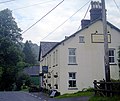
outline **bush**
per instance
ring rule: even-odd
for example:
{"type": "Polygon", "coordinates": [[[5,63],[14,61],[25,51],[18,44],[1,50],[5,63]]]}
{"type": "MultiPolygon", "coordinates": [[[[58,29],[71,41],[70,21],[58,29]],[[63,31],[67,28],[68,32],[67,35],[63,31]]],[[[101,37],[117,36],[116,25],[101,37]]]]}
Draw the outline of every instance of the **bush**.
{"type": "Polygon", "coordinates": [[[83,88],[82,91],[84,91],[93,92],[94,90],[94,88],[90,87],[88,88],[83,88]]]}
{"type": "Polygon", "coordinates": [[[39,87],[38,87],[34,85],[33,85],[29,87],[29,92],[39,92],[40,91],[39,87]]]}
{"type": "Polygon", "coordinates": [[[23,86],[22,84],[21,89],[28,89],[28,86],[24,85],[23,86]]]}

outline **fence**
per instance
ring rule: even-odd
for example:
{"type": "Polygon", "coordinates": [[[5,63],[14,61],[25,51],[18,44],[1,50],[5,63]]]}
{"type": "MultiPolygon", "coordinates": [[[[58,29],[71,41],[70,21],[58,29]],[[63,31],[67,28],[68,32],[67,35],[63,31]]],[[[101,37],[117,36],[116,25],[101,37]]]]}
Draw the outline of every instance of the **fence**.
{"type": "Polygon", "coordinates": [[[94,87],[95,95],[108,96],[120,95],[120,82],[107,82],[104,80],[97,82],[97,80],[94,80],[93,84],[94,82],[94,87]]]}

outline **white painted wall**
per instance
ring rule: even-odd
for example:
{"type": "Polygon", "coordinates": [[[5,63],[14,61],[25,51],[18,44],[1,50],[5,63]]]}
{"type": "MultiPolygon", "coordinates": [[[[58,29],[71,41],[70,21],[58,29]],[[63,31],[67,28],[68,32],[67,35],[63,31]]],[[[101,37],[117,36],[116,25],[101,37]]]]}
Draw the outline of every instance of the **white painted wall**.
{"type": "MultiPolygon", "coordinates": [[[[59,86],[58,87],[58,91],[62,92],[61,93],[61,94],[68,93],[76,92],[81,90],[84,88],[93,87],[93,81],[96,80],[103,80],[101,79],[105,78],[104,63],[104,44],[102,43],[92,43],[91,40],[91,34],[96,32],[97,31],[99,32],[97,33],[102,33],[102,25],[101,21],[99,21],[93,24],[89,27],[81,31],[74,36],[65,41],[58,46],[47,55],[48,57],[51,53],[51,59],[53,62],[53,55],[52,55],[54,51],[58,50],[58,66],[57,64],[54,68],[53,65],[54,64],[51,64],[51,68],[49,68],[49,71],[53,71],[53,74],[57,72],[58,74],[58,80],[57,82],[59,86]],[[76,74],[77,86],[78,90],[68,90],[68,81],[69,77],[68,73],[70,72],[76,72],[77,76],[76,74]],[[76,48],[76,55],[77,65],[68,65],[68,48],[76,48]],[[79,43],[79,36],[81,35],[85,37],[85,43],[79,43]]],[[[110,33],[108,34],[111,34],[111,42],[109,45],[110,48],[115,48],[116,50],[116,59],[117,57],[118,46],[120,45],[120,33],[115,30],[109,26],[108,25],[108,30],[110,33]]],[[[116,65],[112,65],[110,66],[111,72],[111,78],[114,79],[119,79],[119,69],[117,63],[117,59],[116,61],[116,65]]],[[[51,77],[52,87],[55,82],[55,79],[51,77]]],[[[51,63],[53,63],[52,61],[51,63]]]]}
{"type": "MultiPolygon", "coordinates": [[[[99,20],[99,22],[93,24],[93,25],[77,34],[75,36],[64,42],[64,44],[65,45],[61,44],[60,53],[61,51],[60,62],[61,66],[60,67],[61,72],[60,78],[65,78],[60,80],[61,92],[64,93],[69,93],[78,91],[76,90],[68,90],[68,72],[76,72],[77,74],[77,86],[78,90],[82,90],[84,88],[93,87],[93,82],[96,78],[96,80],[103,80],[101,79],[105,78],[104,63],[104,44],[102,43],[91,43],[91,34],[96,32],[97,31],[99,32],[97,33],[102,33],[102,24],[99,20]],[[68,65],[68,48],[76,48],[77,56],[76,55],[78,65],[68,65]],[[85,43],[79,43],[79,36],[81,35],[85,36],[85,43]]],[[[109,46],[111,48],[115,48],[117,52],[117,49],[120,44],[119,37],[120,39],[120,33],[119,33],[113,29],[112,30],[109,26],[108,29],[111,35],[112,40],[109,46]]],[[[119,79],[119,69],[117,65],[112,65],[111,68],[111,78],[114,79],[119,79]]]]}

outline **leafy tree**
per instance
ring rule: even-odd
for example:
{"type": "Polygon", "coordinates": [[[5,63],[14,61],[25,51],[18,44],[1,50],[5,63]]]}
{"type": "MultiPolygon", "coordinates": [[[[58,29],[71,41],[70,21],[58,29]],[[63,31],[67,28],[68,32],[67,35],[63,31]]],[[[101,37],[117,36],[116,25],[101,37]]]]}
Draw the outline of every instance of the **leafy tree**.
{"type": "Polygon", "coordinates": [[[30,86],[31,84],[31,80],[29,75],[19,72],[16,80],[16,86],[17,86],[16,90],[21,90],[21,88],[23,85],[24,83],[26,86],[30,86]]]}
{"type": "Polygon", "coordinates": [[[23,55],[22,53],[20,44],[22,40],[21,33],[20,35],[21,30],[22,29],[18,28],[17,23],[16,23],[14,18],[12,16],[12,12],[8,9],[4,9],[6,10],[0,11],[0,67],[2,67],[1,81],[0,84],[0,90],[12,90],[13,85],[16,79],[16,76],[19,70],[16,66],[17,66],[18,62],[22,61],[23,59],[23,55]]]}
{"type": "Polygon", "coordinates": [[[0,37],[3,38],[1,37],[6,38],[8,38],[12,41],[16,43],[20,42],[22,40],[21,33],[20,35],[21,30],[22,29],[18,28],[17,23],[16,23],[14,18],[12,16],[12,11],[8,10],[10,9],[6,9],[0,12],[0,37]]]}
{"type": "Polygon", "coordinates": [[[25,41],[27,42],[24,44],[23,52],[25,56],[25,62],[32,65],[36,64],[36,61],[35,56],[32,50],[31,43],[33,42],[29,41],[25,41]]]}
{"type": "Polygon", "coordinates": [[[0,67],[0,83],[1,81],[2,74],[3,72],[2,67],[0,67]]]}

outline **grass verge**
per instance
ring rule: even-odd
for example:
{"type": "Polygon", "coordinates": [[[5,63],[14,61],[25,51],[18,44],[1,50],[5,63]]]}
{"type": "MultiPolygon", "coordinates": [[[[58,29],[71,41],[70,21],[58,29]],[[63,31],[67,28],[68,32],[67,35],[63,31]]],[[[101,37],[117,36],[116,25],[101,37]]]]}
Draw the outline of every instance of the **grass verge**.
{"type": "Polygon", "coordinates": [[[67,98],[74,97],[87,96],[92,96],[94,92],[86,91],[79,91],[75,93],[65,94],[55,97],[56,98],[67,98]]]}
{"type": "Polygon", "coordinates": [[[120,96],[108,97],[102,97],[98,96],[94,96],[90,98],[89,101],[120,101],[120,96]]]}
{"type": "Polygon", "coordinates": [[[20,91],[29,92],[29,89],[25,88],[27,89],[23,89],[20,91]]]}

